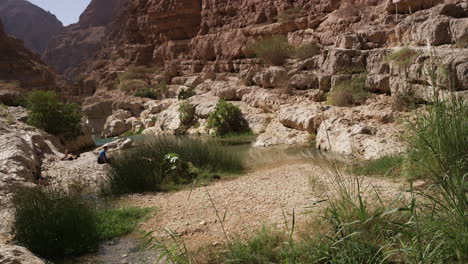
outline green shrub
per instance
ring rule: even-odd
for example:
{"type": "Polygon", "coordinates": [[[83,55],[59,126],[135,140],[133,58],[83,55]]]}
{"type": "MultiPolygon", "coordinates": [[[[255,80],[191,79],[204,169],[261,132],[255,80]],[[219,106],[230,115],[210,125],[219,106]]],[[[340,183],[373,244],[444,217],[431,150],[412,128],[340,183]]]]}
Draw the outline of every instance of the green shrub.
{"type": "Polygon", "coordinates": [[[286,59],[291,58],[291,54],[293,53],[293,48],[288,42],[287,38],[284,36],[272,36],[274,37],[267,38],[259,41],[250,46],[250,48],[258,58],[259,58],[265,63],[275,66],[281,66],[285,63],[286,59]]]}
{"type": "Polygon", "coordinates": [[[45,131],[52,134],[64,137],[65,139],[77,137],[82,133],[81,126],[81,121],[82,115],[81,110],[78,105],[72,104],[66,104],[60,103],[56,93],[51,91],[40,91],[36,90],[29,93],[27,96],[28,121],[27,119],[28,124],[32,125],[45,131]]]}
{"type": "Polygon", "coordinates": [[[194,87],[190,87],[186,89],[181,89],[179,92],[178,96],[178,100],[186,100],[195,95],[194,87]]]}
{"type": "Polygon", "coordinates": [[[357,76],[353,76],[351,80],[347,81],[343,81],[337,84],[333,87],[331,92],[327,95],[327,103],[331,105],[338,106],[347,106],[358,105],[364,103],[367,98],[371,95],[366,86],[366,74],[361,74],[357,76]]]}
{"type": "Polygon", "coordinates": [[[135,91],[134,96],[139,97],[154,99],[158,99],[159,97],[157,92],[155,89],[148,87],[144,88],[140,88],[135,91]]]}
{"type": "Polygon", "coordinates": [[[418,53],[417,51],[412,49],[408,47],[403,47],[397,51],[393,52],[386,56],[385,61],[392,62],[400,66],[405,66],[409,65],[413,63],[415,58],[417,57],[418,53]]]}
{"type": "Polygon", "coordinates": [[[23,188],[17,189],[14,193],[12,201],[15,214],[14,226],[16,233],[16,239],[17,243],[26,247],[36,254],[47,259],[53,259],[82,254],[95,250],[98,244],[98,234],[96,222],[96,215],[93,207],[85,202],[77,195],[71,194],[67,194],[61,191],[36,187],[37,188],[23,188]]]}
{"type": "Polygon", "coordinates": [[[147,218],[151,211],[151,209],[147,208],[137,208],[132,207],[128,208],[112,209],[108,209],[102,210],[97,212],[97,228],[100,240],[107,240],[124,235],[128,234],[134,231],[137,227],[138,223],[147,218]]]}
{"type": "Polygon", "coordinates": [[[179,114],[179,118],[181,122],[182,125],[186,127],[189,127],[194,123],[195,119],[195,108],[193,105],[186,101],[185,101],[181,103],[178,110],[179,114]]]}
{"type": "Polygon", "coordinates": [[[204,141],[186,138],[164,137],[160,137],[149,140],[141,145],[122,153],[114,159],[109,170],[107,180],[101,189],[104,194],[115,194],[136,193],[152,191],[163,191],[178,185],[182,185],[190,183],[203,172],[218,173],[239,173],[243,171],[243,166],[240,157],[234,153],[230,153],[222,146],[214,141],[204,141]]]}
{"type": "Polygon", "coordinates": [[[242,114],[241,110],[236,106],[231,103],[225,101],[221,99],[218,102],[215,109],[209,116],[207,126],[210,129],[214,129],[216,135],[221,136],[231,132],[240,133],[248,131],[248,125],[242,114]]]}
{"type": "Polygon", "coordinates": [[[352,169],[352,173],[359,175],[373,176],[373,175],[393,177],[397,177],[401,175],[401,168],[404,158],[403,156],[399,155],[387,155],[374,160],[364,161],[357,165],[352,169]]]}

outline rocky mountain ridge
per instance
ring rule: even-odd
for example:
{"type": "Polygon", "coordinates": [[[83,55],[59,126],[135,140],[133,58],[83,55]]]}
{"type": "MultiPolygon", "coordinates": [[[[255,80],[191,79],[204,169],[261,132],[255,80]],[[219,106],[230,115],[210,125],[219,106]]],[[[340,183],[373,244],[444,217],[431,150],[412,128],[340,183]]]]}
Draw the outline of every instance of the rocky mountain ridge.
{"type": "Polygon", "coordinates": [[[0,19],[0,55],[1,53],[0,62],[0,89],[2,92],[13,92],[14,89],[21,93],[24,90],[30,91],[32,89],[36,88],[38,89],[53,90],[60,92],[64,94],[68,93],[70,89],[67,89],[67,85],[56,74],[53,70],[41,60],[40,56],[25,48],[22,41],[9,36],[4,31],[2,23],[0,19]]]}
{"type": "Polygon", "coordinates": [[[127,0],[93,0],[82,14],[78,22],[64,28],[60,33],[53,37],[49,43],[47,48],[44,53],[44,58],[46,62],[52,66],[61,74],[69,79],[75,79],[80,73],[78,66],[89,59],[93,59],[94,55],[106,45],[106,41],[109,34],[110,27],[114,22],[116,18],[122,11],[127,0]]]}
{"type": "Polygon", "coordinates": [[[25,46],[38,54],[42,54],[45,50],[51,38],[62,30],[63,26],[56,16],[25,0],[2,0],[0,3],[0,18],[2,19],[6,33],[24,41],[25,46]]]}

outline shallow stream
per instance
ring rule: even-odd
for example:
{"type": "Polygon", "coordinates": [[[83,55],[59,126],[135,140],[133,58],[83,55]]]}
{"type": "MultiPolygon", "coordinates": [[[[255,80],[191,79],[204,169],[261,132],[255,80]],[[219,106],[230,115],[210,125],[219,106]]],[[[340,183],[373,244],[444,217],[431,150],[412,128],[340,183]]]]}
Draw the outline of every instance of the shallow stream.
{"type": "MultiPolygon", "coordinates": [[[[259,148],[253,147],[252,143],[255,137],[233,142],[228,141],[223,143],[227,150],[240,154],[244,159],[246,167],[251,171],[266,168],[270,168],[287,164],[302,162],[311,162],[311,157],[316,157],[320,154],[314,147],[306,146],[280,146],[264,148],[259,148]]],[[[78,258],[61,263],[63,264],[89,264],[93,263],[118,264],[132,264],[157,263],[158,256],[155,250],[140,247],[142,240],[135,236],[125,236],[127,237],[118,238],[111,241],[105,241],[101,243],[98,250],[95,254],[78,258]]],[[[106,138],[94,137],[97,146],[99,146],[110,142],[118,138],[106,138]]],[[[147,136],[143,135],[128,136],[138,144],[144,141],[147,136]]]]}

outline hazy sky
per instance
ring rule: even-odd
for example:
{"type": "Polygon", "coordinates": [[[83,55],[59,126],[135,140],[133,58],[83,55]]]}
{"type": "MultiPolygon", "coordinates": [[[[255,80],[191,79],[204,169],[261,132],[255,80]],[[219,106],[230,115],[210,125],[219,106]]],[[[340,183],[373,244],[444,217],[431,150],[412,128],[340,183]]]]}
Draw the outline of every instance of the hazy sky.
{"type": "Polygon", "coordinates": [[[50,12],[57,16],[57,17],[65,26],[74,23],[78,22],[80,16],[91,0],[27,0],[30,2],[38,6],[39,6],[45,10],[50,12]]]}

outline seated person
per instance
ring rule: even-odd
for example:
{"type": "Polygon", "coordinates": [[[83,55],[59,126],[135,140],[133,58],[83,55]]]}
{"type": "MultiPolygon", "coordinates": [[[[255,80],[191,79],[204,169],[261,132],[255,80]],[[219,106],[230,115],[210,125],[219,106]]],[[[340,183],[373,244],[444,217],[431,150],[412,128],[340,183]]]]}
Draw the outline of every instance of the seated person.
{"type": "Polygon", "coordinates": [[[104,147],[99,153],[98,160],[97,159],[98,164],[101,164],[110,163],[110,159],[107,157],[107,153],[108,147],[104,147]]]}

